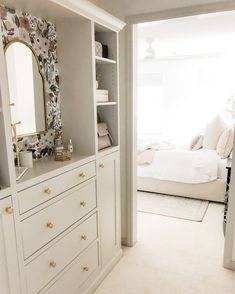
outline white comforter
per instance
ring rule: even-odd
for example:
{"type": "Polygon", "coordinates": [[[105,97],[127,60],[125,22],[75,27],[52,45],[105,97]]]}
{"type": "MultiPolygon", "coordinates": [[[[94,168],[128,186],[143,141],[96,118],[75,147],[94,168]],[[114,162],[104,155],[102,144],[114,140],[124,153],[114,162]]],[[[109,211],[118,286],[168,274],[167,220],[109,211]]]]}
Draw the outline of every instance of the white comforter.
{"type": "Polygon", "coordinates": [[[180,150],[174,149],[175,150],[160,151],[156,151],[154,157],[153,162],[149,165],[142,165],[138,166],[138,177],[151,177],[156,179],[186,183],[204,183],[216,180],[218,178],[225,178],[225,170],[226,160],[222,160],[218,155],[215,150],[201,149],[197,151],[180,150]]]}

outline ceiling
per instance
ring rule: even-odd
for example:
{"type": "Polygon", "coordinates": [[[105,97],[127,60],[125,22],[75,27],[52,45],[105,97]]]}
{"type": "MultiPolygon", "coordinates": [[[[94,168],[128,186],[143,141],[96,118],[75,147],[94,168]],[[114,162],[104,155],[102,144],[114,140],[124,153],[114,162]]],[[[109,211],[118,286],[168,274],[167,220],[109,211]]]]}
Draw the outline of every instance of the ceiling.
{"type": "Polygon", "coordinates": [[[57,4],[52,1],[44,0],[1,0],[1,4],[3,4],[10,8],[19,9],[17,10],[29,12],[31,14],[36,16],[45,18],[53,22],[57,22],[69,19],[73,19],[78,18],[77,14],[67,9],[65,9],[61,6],[57,4]]]}
{"type": "Polygon", "coordinates": [[[144,51],[149,48],[149,41],[157,56],[166,56],[190,54],[221,53],[230,51],[231,52],[235,50],[235,11],[230,11],[228,12],[213,13],[207,14],[173,19],[139,24],[138,27],[139,53],[144,55],[144,51]]]}
{"type": "Polygon", "coordinates": [[[177,9],[185,7],[193,7],[193,6],[197,7],[202,6],[213,5],[213,6],[218,4],[219,6],[225,2],[224,6],[229,5],[230,8],[235,6],[234,0],[229,1],[227,0],[143,0],[102,0],[93,0],[100,6],[116,16],[124,20],[126,16],[130,16],[142,14],[147,14],[155,12],[171,10],[172,9],[177,9]],[[230,4],[227,3],[230,2],[230,4]]]}

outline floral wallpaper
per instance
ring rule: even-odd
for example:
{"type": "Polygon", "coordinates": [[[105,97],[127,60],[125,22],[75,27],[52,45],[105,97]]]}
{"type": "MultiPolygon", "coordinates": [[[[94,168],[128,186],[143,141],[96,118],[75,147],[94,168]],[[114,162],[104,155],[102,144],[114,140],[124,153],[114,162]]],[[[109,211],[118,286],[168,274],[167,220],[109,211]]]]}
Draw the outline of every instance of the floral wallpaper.
{"type": "Polygon", "coordinates": [[[53,150],[54,140],[61,137],[62,131],[62,126],[60,108],[59,74],[57,68],[58,59],[57,58],[57,37],[56,28],[54,24],[50,22],[31,15],[26,12],[22,12],[0,5],[0,15],[1,23],[2,39],[4,46],[5,46],[14,39],[21,40],[25,42],[34,49],[38,59],[40,67],[40,70],[44,76],[45,84],[45,94],[47,129],[49,130],[43,134],[23,138],[19,138],[19,146],[21,150],[29,150],[33,152],[33,158],[42,158],[51,154],[53,150]]]}

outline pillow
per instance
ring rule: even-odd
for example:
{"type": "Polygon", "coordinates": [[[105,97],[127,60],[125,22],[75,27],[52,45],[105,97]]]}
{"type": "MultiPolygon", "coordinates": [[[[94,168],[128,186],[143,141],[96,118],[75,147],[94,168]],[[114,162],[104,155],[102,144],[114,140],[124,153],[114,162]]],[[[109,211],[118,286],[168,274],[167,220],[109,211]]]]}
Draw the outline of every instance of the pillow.
{"type": "Polygon", "coordinates": [[[218,142],[216,150],[219,156],[223,159],[228,157],[231,152],[233,148],[234,132],[234,126],[230,126],[232,127],[227,128],[221,135],[218,142]]]}
{"type": "Polygon", "coordinates": [[[203,146],[203,136],[200,136],[197,141],[191,149],[193,151],[195,151],[201,149],[203,146]]]}
{"type": "Polygon", "coordinates": [[[190,150],[194,149],[193,148],[197,143],[201,136],[200,134],[196,134],[192,139],[190,145],[190,150]]]}
{"type": "Polygon", "coordinates": [[[149,150],[146,150],[142,152],[138,155],[138,165],[140,165],[151,164],[153,161],[155,153],[155,151],[151,149],[147,149],[149,150]]]}
{"type": "Polygon", "coordinates": [[[225,123],[221,117],[222,116],[217,116],[209,123],[208,123],[205,129],[203,144],[203,148],[210,149],[216,149],[218,142],[220,137],[223,132],[227,127],[226,123],[225,123]]]}
{"type": "Polygon", "coordinates": [[[201,138],[204,137],[200,134],[202,133],[199,133],[193,137],[190,144],[190,150],[197,150],[201,148],[203,146],[199,147],[200,141],[202,142],[201,138]]]}

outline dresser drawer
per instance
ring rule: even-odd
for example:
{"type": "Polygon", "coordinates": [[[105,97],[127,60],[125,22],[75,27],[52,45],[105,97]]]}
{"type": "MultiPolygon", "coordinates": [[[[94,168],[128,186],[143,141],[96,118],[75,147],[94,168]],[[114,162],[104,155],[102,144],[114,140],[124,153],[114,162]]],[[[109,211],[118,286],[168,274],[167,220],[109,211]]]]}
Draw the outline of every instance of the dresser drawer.
{"type": "Polygon", "coordinates": [[[21,222],[21,230],[23,245],[24,255],[25,259],[31,255],[50,241],[74,223],[80,219],[96,207],[96,182],[94,181],[89,183],[81,188],[75,188],[70,191],[72,192],[60,200],[21,222]]]}
{"type": "Polygon", "coordinates": [[[28,294],[37,293],[67,265],[96,239],[97,239],[97,216],[98,215],[94,214],[80,225],[75,228],[74,230],[69,233],[57,243],[42,254],[26,266],[26,271],[28,294]]]}
{"type": "Polygon", "coordinates": [[[20,213],[21,214],[49,200],[54,197],[75,186],[95,176],[96,172],[95,171],[95,162],[91,162],[89,163],[65,173],[53,178],[47,180],[29,188],[21,191],[18,194],[18,199],[19,203],[20,213]]]}
{"type": "Polygon", "coordinates": [[[52,294],[62,294],[68,293],[66,294],[74,293],[91,275],[98,268],[99,264],[98,255],[98,244],[96,241],[91,247],[72,263],[71,268],[65,272],[55,284],[45,292],[41,293],[52,294]]]}

